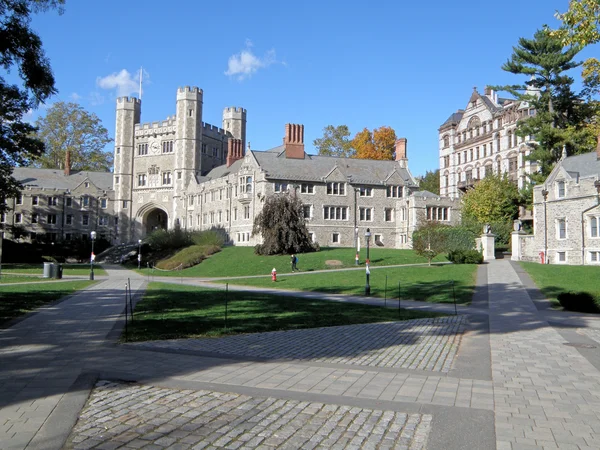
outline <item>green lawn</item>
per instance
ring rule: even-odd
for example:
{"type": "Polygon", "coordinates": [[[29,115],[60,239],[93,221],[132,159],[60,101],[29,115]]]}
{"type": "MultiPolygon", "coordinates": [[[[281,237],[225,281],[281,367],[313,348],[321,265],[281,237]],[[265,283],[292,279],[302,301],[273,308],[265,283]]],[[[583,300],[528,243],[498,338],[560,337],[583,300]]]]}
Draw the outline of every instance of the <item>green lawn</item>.
{"type": "Polygon", "coordinates": [[[45,282],[56,281],[53,279],[47,278],[43,278],[39,275],[31,274],[33,275],[21,275],[9,273],[5,273],[3,270],[0,280],[0,285],[4,284],[21,283],[41,282],[45,282]]]}
{"type": "Polygon", "coordinates": [[[292,297],[230,291],[227,294],[227,328],[225,328],[225,289],[217,290],[182,285],[151,282],[142,301],[137,304],[134,315],[134,321],[128,326],[128,339],[133,341],[203,337],[213,337],[230,334],[259,332],[392,321],[429,317],[439,317],[439,314],[385,308],[374,306],[303,299],[292,297]]]}
{"type": "MultiPolygon", "coordinates": [[[[12,264],[2,264],[2,273],[18,273],[42,275],[43,273],[43,263],[33,264],[12,264]]],[[[63,276],[71,275],[74,276],[82,276],[89,275],[90,271],[90,264],[63,264],[63,276]]],[[[106,272],[100,265],[94,265],[94,275],[107,275],[106,272]]]]}
{"type": "MultiPolygon", "coordinates": [[[[155,271],[155,275],[165,276],[208,277],[240,276],[269,275],[274,266],[279,274],[291,273],[290,255],[265,256],[255,255],[253,247],[228,246],[223,248],[221,252],[215,254],[196,266],[184,270],[168,272],[155,271]]],[[[298,267],[301,271],[308,271],[355,267],[355,250],[351,248],[322,248],[321,251],[298,255],[299,260],[298,267]],[[341,265],[328,265],[325,261],[339,261],[341,265]]],[[[426,258],[418,256],[411,250],[381,249],[376,247],[370,250],[371,266],[378,266],[423,263],[427,262],[426,258]]],[[[360,254],[360,262],[363,267],[367,251],[363,249],[360,254]]],[[[445,257],[440,255],[433,261],[446,261],[445,257]]],[[[144,269],[139,272],[146,275],[148,269],[144,269]]]]}
{"type": "Polygon", "coordinates": [[[557,296],[563,292],[587,292],[600,299],[600,267],[596,266],[541,265],[537,263],[521,262],[521,266],[530,276],[541,291],[554,305],[559,306],[557,296]]]}
{"type": "MultiPolygon", "coordinates": [[[[370,276],[371,295],[377,297],[398,298],[398,284],[400,283],[401,299],[420,300],[437,303],[453,303],[453,293],[452,286],[447,282],[454,281],[454,291],[457,303],[465,304],[471,302],[475,286],[477,265],[464,265],[446,264],[437,266],[422,266],[372,269],[370,276]],[[387,275],[387,292],[385,287],[386,283],[387,275]]],[[[284,276],[279,275],[276,283],[272,282],[270,277],[232,279],[219,281],[224,283],[286,289],[342,294],[361,295],[365,294],[366,276],[365,269],[359,270],[348,270],[325,273],[301,273],[296,275],[284,276]]]]}
{"type": "Polygon", "coordinates": [[[94,283],[94,281],[72,281],[68,282],[42,283],[15,285],[0,285],[0,324],[25,314],[65,296],[73,293],[78,290],[83,289],[94,283]]]}

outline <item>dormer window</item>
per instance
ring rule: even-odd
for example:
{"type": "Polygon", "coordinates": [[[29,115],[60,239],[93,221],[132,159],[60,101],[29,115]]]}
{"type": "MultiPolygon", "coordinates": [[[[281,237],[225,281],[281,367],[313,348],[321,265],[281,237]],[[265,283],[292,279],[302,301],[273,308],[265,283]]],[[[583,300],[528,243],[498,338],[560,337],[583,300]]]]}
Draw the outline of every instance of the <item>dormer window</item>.
{"type": "Polygon", "coordinates": [[[566,186],[564,181],[558,181],[557,184],[557,197],[560,198],[564,198],[565,196],[566,190],[566,186]]]}

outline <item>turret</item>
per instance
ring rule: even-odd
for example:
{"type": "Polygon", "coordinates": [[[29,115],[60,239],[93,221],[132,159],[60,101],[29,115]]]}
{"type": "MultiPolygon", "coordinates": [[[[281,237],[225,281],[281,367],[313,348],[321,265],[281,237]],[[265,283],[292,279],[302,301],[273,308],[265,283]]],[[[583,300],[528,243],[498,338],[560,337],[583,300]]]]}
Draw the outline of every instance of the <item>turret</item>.
{"type": "Polygon", "coordinates": [[[246,136],[246,109],[239,107],[226,107],[223,112],[223,124],[222,128],[234,138],[242,140],[242,148],[245,148],[246,136]]]}
{"type": "Polygon", "coordinates": [[[131,238],[131,230],[129,225],[133,180],[133,164],[135,137],[135,125],[140,123],[141,115],[141,100],[133,97],[117,97],[114,157],[113,183],[115,191],[117,204],[121,206],[125,200],[128,208],[119,208],[117,211],[119,219],[119,230],[118,228],[119,239],[123,242],[128,242],[131,238]]]}
{"type": "Polygon", "coordinates": [[[181,171],[183,176],[174,183],[176,189],[185,189],[188,185],[196,172],[201,172],[201,159],[200,155],[202,144],[202,123],[203,91],[197,87],[191,87],[187,86],[178,88],[176,113],[177,123],[175,150],[175,171],[181,171]]]}

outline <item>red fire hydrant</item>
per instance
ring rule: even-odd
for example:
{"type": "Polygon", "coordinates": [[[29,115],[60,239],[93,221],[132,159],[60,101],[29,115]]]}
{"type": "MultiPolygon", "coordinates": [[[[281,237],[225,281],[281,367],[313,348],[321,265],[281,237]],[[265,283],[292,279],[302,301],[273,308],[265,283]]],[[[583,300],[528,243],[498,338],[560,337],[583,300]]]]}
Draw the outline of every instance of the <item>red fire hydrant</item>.
{"type": "Polygon", "coordinates": [[[271,274],[272,272],[272,281],[275,282],[277,281],[277,273],[276,268],[273,268],[271,274]]]}
{"type": "Polygon", "coordinates": [[[545,255],[543,251],[542,250],[539,254],[539,255],[541,259],[541,264],[543,265],[545,261],[544,260],[545,258],[544,257],[545,255]]]}

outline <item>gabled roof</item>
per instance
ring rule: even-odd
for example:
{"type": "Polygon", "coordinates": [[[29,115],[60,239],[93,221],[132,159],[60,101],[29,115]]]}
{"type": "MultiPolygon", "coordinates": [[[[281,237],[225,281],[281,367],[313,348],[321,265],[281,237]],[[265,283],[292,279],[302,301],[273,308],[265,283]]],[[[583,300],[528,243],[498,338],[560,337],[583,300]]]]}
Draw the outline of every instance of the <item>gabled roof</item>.
{"type": "Polygon", "coordinates": [[[570,156],[559,162],[557,165],[563,168],[570,176],[575,177],[600,176],[600,161],[595,151],[578,155],[570,156]]]}
{"type": "Polygon", "coordinates": [[[464,110],[458,110],[458,111],[452,114],[451,115],[440,127],[440,129],[454,124],[458,124],[461,120],[464,114],[464,110]]]}
{"type": "Polygon", "coordinates": [[[72,172],[66,177],[63,170],[53,169],[44,169],[24,167],[17,167],[13,169],[13,177],[26,186],[36,187],[40,188],[74,190],[87,180],[99,189],[106,190],[111,190],[113,186],[113,174],[110,172],[89,172],[85,171],[77,172],[72,172]]]}
{"type": "Polygon", "coordinates": [[[428,191],[424,190],[422,191],[416,191],[411,194],[411,196],[415,197],[432,198],[438,198],[441,196],[428,191]]]}

